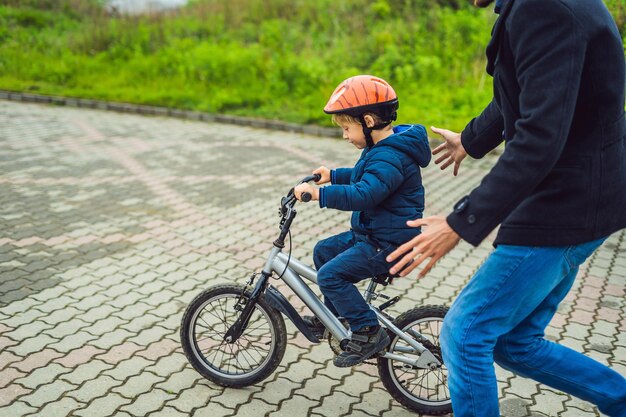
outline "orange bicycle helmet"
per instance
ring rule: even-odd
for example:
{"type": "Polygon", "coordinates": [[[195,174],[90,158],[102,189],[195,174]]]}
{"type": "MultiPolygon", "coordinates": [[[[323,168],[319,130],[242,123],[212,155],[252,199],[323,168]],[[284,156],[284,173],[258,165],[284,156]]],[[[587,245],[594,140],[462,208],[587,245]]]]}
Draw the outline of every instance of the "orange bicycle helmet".
{"type": "Polygon", "coordinates": [[[369,75],[359,75],[344,80],[334,91],[324,108],[324,112],[328,114],[337,114],[344,113],[359,119],[361,123],[368,145],[372,147],[371,131],[384,128],[396,120],[399,104],[397,96],[394,90],[388,82],[381,78],[369,75]],[[384,122],[372,127],[368,127],[365,122],[364,118],[364,114],[369,112],[374,113],[380,117],[384,122]]]}

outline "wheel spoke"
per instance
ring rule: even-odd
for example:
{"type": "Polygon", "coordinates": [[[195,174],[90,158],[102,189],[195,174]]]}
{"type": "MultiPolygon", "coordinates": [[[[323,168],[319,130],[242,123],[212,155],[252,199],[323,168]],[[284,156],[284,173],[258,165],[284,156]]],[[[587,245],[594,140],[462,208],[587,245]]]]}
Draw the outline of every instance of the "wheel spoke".
{"type": "MultiPolygon", "coordinates": [[[[249,358],[254,362],[254,366],[256,366],[260,364],[260,362],[256,360],[255,359],[240,343],[241,342],[237,341],[237,345],[239,346],[239,351],[244,359],[245,359],[249,366],[249,370],[253,368],[253,365],[247,360],[245,356],[248,355],[249,358]]],[[[261,354],[261,358],[263,357],[261,354]]]]}

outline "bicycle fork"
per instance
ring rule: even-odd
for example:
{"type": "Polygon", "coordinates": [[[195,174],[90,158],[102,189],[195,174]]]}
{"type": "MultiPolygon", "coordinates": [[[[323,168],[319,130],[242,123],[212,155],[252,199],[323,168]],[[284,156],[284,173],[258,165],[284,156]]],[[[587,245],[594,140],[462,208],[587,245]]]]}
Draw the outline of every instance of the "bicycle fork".
{"type": "MultiPolygon", "coordinates": [[[[224,341],[230,344],[235,343],[239,338],[248,325],[252,313],[259,298],[266,289],[270,275],[263,272],[261,274],[261,279],[258,281],[251,294],[247,299],[242,309],[241,304],[244,299],[245,301],[245,288],[234,308],[241,312],[234,324],[229,328],[224,337],[224,341]]],[[[253,283],[256,274],[253,274],[246,288],[253,283]]]]}

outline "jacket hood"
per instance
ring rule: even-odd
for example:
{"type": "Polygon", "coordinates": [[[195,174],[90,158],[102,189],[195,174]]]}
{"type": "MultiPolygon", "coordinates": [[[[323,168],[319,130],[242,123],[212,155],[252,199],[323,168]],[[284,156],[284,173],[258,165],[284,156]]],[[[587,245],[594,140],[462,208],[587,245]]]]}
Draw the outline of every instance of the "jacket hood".
{"type": "Polygon", "coordinates": [[[429,144],[426,130],[424,126],[416,124],[412,125],[404,124],[393,127],[394,134],[377,143],[374,148],[381,147],[390,146],[402,152],[407,155],[416,162],[419,166],[423,168],[427,166],[431,159],[431,150],[429,144]]]}

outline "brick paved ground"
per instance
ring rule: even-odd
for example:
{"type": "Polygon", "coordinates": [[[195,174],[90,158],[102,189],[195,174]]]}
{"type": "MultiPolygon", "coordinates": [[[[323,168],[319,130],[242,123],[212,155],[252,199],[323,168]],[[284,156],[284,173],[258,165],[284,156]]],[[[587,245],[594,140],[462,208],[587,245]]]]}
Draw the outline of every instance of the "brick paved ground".
{"type": "MultiPolygon", "coordinates": [[[[332,366],[329,346],[308,344],[290,325],[288,350],[278,370],[262,384],[245,389],[225,389],[203,380],[188,364],[179,346],[178,327],[184,306],[201,290],[215,283],[242,282],[250,271],[258,268],[276,233],[276,209],[280,196],[298,179],[319,165],[341,166],[353,163],[358,153],[343,141],[223,125],[0,101],[0,416],[234,416],[398,416],[411,415],[385,392],[372,365],[342,370],[332,366]]],[[[577,282],[548,329],[549,337],[586,353],[626,375],[626,305],[624,297],[626,274],[626,233],[613,235],[582,269],[577,282]]],[[[490,250],[488,241],[477,249],[462,243],[423,280],[403,279],[387,292],[405,296],[393,309],[397,312],[424,303],[449,303],[490,250]]],[[[591,405],[498,369],[502,411],[505,416],[599,416],[591,405]]],[[[429,213],[442,213],[479,181],[494,157],[467,163],[458,179],[431,166],[424,171],[429,213]]],[[[346,229],[347,215],[303,205],[293,228],[294,256],[308,261],[316,239],[346,229]]]]}

